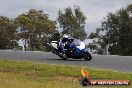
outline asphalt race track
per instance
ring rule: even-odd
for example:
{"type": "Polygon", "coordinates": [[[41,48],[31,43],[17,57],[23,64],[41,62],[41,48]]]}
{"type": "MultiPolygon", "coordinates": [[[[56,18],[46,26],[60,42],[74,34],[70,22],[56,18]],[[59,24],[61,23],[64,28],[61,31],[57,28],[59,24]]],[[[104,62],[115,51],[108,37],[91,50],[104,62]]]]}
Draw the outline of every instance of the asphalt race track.
{"type": "Polygon", "coordinates": [[[37,52],[33,51],[35,52],[29,51],[14,51],[0,50],[0,59],[8,59],[15,60],[26,61],[30,61],[39,63],[43,63],[58,64],[64,65],[79,66],[85,67],[87,66],[92,68],[101,69],[105,69],[118,71],[127,72],[132,72],[132,56],[120,56],[104,55],[93,55],[93,59],[89,62],[90,61],[86,61],[81,59],[74,59],[62,60],[57,56],[53,54],[50,52],[37,52]]]}

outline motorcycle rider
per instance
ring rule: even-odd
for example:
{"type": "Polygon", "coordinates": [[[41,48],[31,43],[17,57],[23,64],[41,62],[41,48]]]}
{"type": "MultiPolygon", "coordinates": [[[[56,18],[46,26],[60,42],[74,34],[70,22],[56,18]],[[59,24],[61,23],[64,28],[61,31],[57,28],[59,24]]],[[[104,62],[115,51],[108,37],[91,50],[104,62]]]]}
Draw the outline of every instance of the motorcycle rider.
{"type": "MultiPolygon", "coordinates": [[[[63,55],[65,54],[65,48],[69,48],[66,46],[68,46],[70,41],[69,42],[70,39],[68,35],[64,34],[62,37],[60,44],[60,49],[62,50],[60,50],[63,55]]],[[[85,48],[85,44],[81,41],[78,39],[80,38],[76,39],[73,40],[76,40],[76,44],[75,42],[76,46],[76,50],[77,49],[81,50],[85,48]]]]}
{"type": "Polygon", "coordinates": [[[65,53],[65,49],[68,43],[69,37],[69,36],[65,34],[61,37],[63,38],[60,40],[59,49],[60,47],[60,53],[63,55],[61,56],[66,56],[65,53]]]}

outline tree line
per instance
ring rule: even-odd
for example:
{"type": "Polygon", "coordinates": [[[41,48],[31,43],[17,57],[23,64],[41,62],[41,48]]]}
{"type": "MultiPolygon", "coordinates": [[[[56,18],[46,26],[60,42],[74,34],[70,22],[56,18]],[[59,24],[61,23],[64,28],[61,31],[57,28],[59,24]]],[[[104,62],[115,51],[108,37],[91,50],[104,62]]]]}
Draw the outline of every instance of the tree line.
{"type": "Polygon", "coordinates": [[[81,10],[79,6],[75,6],[73,9],[70,7],[58,11],[58,16],[56,20],[52,20],[48,17],[50,16],[42,10],[39,10],[31,9],[27,12],[25,12],[19,15],[15,18],[9,18],[4,16],[0,16],[0,49],[11,49],[16,48],[21,49],[21,48],[18,43],[19,40],[21,40],[24,46],[24,50],[35,50],[48,51],[49,47],[48,47],[47,43],[53,40],[58,40],[61,36],[63,34],[68,34],[73,37],[81,39],[82,41],[86,39],[91,39],[94,41],[86,46],[90,49],[92,53],[101,54],[122,55],[132,55],[132,4],[131,4],[126,7],[118,10],[114,12],[109,12],[107,15],[103,20],[100,27],[96,28],[96,32],[91,33],[88,35],[85,28],[87,18],[81,10]],[[58,28],[63,30],[60,33],[58,30],[58,28]]]}
{"type": "Polygon", "coordinates": [[[23,47],[19,46],[18,41],[21,40],[24,46],[24,49],[25,51],[30,50],[34,51],[32,50],[48,51],[49,49],[48,45],[46,44],[53,40],[57,40],[60,38],[61,34],[65,34],[63,33],[69,34],[73,37],[77,38],[79,34],[81,40],[83,40],[85,39],[87,35],[85,31],[85,23],[86,17],[80,9],[79,6],[75,6],[74,9],[73,9],[69,7],[65,9],[64,10],[64,14],[62,10],[59,10],[58,12],[58,16],[55,22],[49,18],[49,15],[42,10],[39,10],[31,9],[27,12],[25,12],[19,15],[15,18],[9,18],[5,16],[0,16],[0,49],[15,49],[13,48],[19,49],[23,49],[21,48],[23,47]],[[57,23],[59,23],[59,28],[61,28],[63,29],[61,33],[57,30],[57,23]]]}
{"type": "Polygon", "coordinates": [[[94,39],[94,42],[89,44],[88,47],[90,47],[93,52],[94,50],[94,53],[101,54],[108,54],[108,53],[112,55],[132,55],[132,4],[131,4],[126,7],[127,8],[122,8],[116,11],[117,12],[112,12],[108,13],[108,14],[104,19],[101,24],[101,26],[97,28],[95,33],[91,33],[89,36],[89,38],[94,39]]]}

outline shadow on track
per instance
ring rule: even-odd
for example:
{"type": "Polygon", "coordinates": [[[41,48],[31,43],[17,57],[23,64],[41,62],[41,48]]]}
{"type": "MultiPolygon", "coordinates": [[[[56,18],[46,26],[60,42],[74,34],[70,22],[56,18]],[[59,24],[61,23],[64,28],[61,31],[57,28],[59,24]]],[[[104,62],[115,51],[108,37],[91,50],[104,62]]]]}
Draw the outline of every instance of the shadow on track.
{"type": "Polygon", "coordinates": [[[46,59],[48,60],[61,61],[81,61],[88,62],[82,59],[70,59],[72,58],[65,60],[60,59],[56,58],[58,59],[46,59]]]}

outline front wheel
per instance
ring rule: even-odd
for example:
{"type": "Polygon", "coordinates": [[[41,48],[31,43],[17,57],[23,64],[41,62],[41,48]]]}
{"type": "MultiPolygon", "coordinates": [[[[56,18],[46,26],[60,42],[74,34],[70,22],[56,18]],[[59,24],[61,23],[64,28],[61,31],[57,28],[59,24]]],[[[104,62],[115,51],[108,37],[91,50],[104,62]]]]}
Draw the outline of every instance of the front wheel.
{"type": "Polygon", "coordinates": [[[91,61],[92,57],[90,53],[88,52],[87,51],[84,55],[83,59],[85,59],[87,61],[91,61]]]}

